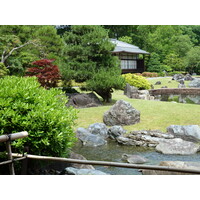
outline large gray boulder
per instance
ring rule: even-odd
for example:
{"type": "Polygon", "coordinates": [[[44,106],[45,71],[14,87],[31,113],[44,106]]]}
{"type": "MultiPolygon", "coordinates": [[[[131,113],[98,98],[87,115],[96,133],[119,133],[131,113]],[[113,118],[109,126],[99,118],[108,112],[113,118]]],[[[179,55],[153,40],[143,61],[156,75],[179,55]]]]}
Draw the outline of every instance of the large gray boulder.
{"type": "Polygon", "coordinates": [[[140,112],[134,108],[133,108],[131,104],[123,100],[118,100],[108,111],[104,113],[103,120],[104,123],[109,126],[120,125],[128,125],[135,124],[140,122],[140,112]]]}
{"type": "Polygon", "coordinates": [[[190,74],[186,74],[184,78],[185,81],[191,81],[195,79],[190,75],[190,74]]]}
{"type": "Polygon", "coordinates": [[[134,164],[143,164],[149,161],[145,158],[141,156],[137,155],[123,154],[122,156],[122,160],[123,160],[129,163],[134,164]]]}
{"type": "Polygon", "coordinates": [[[174,74],[172,78],[172,80],[176,80],[177,81],[181,79],[184,79],[184,75],[182,74],[174,74]]]}
{"type": "Polygon", "coordinates": [[[77,133],[77,137],[82,141],[82,143],[84,146],[88,146],[95,147],[107,144],[107,142],[102,136],[93,134],[88,131],[87,129],[83,128],[78,128],[76,132],[77,133]]]}
{"type": "Polygon", "coordinates": [[[174,135],[176,137],[177,137],[181,138],[185,140],[197,142],[200,141],[200,127],[197,125],[183,125],[185,126],[177,125],[172,125],[168,127],[167,128],[167,132],[174,135]]]}
{"type": "Polygon", "coordinates": [[[123,129],[122,126],[115,125],[115,126],[110,127],[108,130],[108,135],[111,139],[115,139],[120,136],[124,135],[126,132],[127,131],[123,129]]]}
{"type": "Polygon", "coordinates": [[[184,155],[188,155],[197,153],[200,149],[200,147],[199,145],[192,142],[182,140],[181,138],[177,138],[173,139],[166,139],[159,142],[159,143],[156,147],[156,151],[157,151],[164,154],[173,154],[184,155]]]}
{"type": "Polygon", "coordinates": [[[191,81],[188,85],[190,88],[200,88],[200,79],[196,78],[195,79],[191,81]]]}
{"type": "Polygon", "coordinates": [[[65,169],[65,174],[68,175],[110,175],[108,174],[98,170],[92,169],[77,169],[72,167],[68,167],[66,168],[65,169]]]}
{"type": "Polygon", "coordinates": [[[133,98],[133,96],[137,96],[138,94],[138,88],[135,87],[130,85],[131,84],[126,84],[124,91],[124,95],[125,95],[130,98],[133,98]]]}
{"type": "Polygon", "coordinates": [[[88,131],[92,134],[100,136],[106,139],[107,137],[108,139],[108,129],[104,123],[93,123],[95,124],[91,124],[88,129],[88,131]]]}

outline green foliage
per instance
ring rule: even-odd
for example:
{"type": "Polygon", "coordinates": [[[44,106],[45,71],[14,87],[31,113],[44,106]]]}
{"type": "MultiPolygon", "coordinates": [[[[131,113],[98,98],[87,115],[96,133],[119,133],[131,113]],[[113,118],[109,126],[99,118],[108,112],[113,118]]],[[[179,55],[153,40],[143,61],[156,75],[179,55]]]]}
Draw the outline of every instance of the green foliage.
{"type": "Polygon", "coordinates": [[[9,72],[9,71],[4,64],[0,62],[0,78],[6,76],[9,72]]]}
{"type": "Polygon", "coordinates": [[[134,74],[128,73],[129,74],[124,74],[121,76],[125,78],[125,82],[131,85],[132,86],[136,87],[141,90],[146,89],[147,89],[147,90],[151,88],[151,86],[148,80],[145,78],[141,76],[138,76],[134,74]]]}
{"type": "Polygon", "coordinates": [[[31,25],[33,26],[25,25],[11,25],[9,26],[0,26],[0,58],[3,54],[9,55],[4,64],[9,67],[11,75],[19,75],[23,76],[26,69],[32,61],[47,58],[53,58],[57,60],[62,57],[63,50],[64,46],[64,43],[61,37],[57,35],[57,31],[54,26],[49,26],[45,25],[43,26],[31,25]],[[21,48],[17,48],[21,45],[23,45],[29,43],[21,48]],[[10,56],[9,54],[14,47],[14,50],[10,56]]]}
{"type": "Polygon", "coordinates": [[[119,40],[123,42],[125,42],[131,44],[132,44],[132,38],[128,36],[122,36],[124,37],[120,37],[119,40]]]}
{"type": "Polygon", "coordinates": [[[168,75],[168,76],[172,76],[176,74],[185,74],[187,72],[181,71],[171,71],[173,72],[169,72],[168,75]]]}
{"type": "Polygon", "coordinates": [[[165,64],[170,67],[171,70],[166,71],[169,72],[173,70],[174,71],[180,71],[184,70],[184,63],[182,59],[177,56],[179,55],[172,53],[168,55],[167,55],[164,61],[163,60],[164,64],[165,64]]]}
{"type": "Polygon", "coordinates": [[[112,70],[112,67],[110,70],[106,70],[102,68],[94,75],[92,79],[88,80],[86,83],[86,88],[89,90],[95,91],[98,95],[102,97],[104,102],[110,102],[111,100],[113,89],[122,89],[125,85],[124,78],[121,77],[121,70],[118,68],[117,67],[118,73],[116,73],[116,70],[112,70]]]}
{"type": "Polygon", "coordinates": [[[66,44],[66,47],[64,53],[67,62],[60,64],[60,70],[62,77],[62,79],[68,82],[73,79],[77,82],[83,82],[87,81],[86,85],[86,89],[95,91],[102,97],[104,101],[110,101],[111,93],[113,88],[118,88],[121,83],[121,72],[119,68],[119,61],[117,57],[113,56],[111,52],[114,48],[114,44],[111,43],[106,30],[100,26],[88,25],[81,25],[77,26],[71,26],[71,31],[65,33],[63,37],[66,44]]]}
{"type": "Polygon", "coordinates": [[[191,73],[195,72],[196,73],[200,74],[200,55],[199,57],[200,53],[200,46],[195,46],[197,47],[193,47],[187,54],[185,60],[187,72],[188,70],[191,73]]]}
{"type": "Polygon", "coordinates": [[[147,69],[149,72],[161,72],[162,70],[162,64],[161,64],[159,55],[156,53],[152,53],[149,60],[148,64],[147,69]]]}
{"type": "Polygon", "coordinates": [[[114,49],[114,45],[109,40],[107,31],[100,26],[90,25],[77,25],[71,27],[71,31],[64,34],[63,38],[66,44],[66,49],[65,47],[64,55],[66,59],[66,66],[61,65],[60,68],[63,79],[67,79],[71,78],[78,82],[82,82],[91,79],[93,75],[101,68],[107,68],[115,67],[118,63],[116,62],[116,58],[110,53],[114,49]]]}
{"type": "Polygon", "coordinates": [[[68,108],[65,106],[66,98],[61,90],[55,89],[47,90],[41,87],[35,77],[27,77],[23,78],[11,76],[0,80],[0,134],[12,133],[26,131],[30,134],[28,137],[14,141],[12,144],[16,152],[22,152],[24,146],[28,146],[32,154],[56,156],[62,156],[72,145],[75,140],[75,136],[72,127],[76,118],[76,111],[72,108],[68,108]]]}

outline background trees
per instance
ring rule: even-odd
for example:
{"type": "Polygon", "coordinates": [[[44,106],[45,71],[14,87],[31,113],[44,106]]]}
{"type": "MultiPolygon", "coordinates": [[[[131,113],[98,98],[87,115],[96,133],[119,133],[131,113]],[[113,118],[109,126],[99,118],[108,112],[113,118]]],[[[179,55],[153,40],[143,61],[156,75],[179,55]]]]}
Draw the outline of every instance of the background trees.
{"type": "Polygon", "coordinates": [[[60,66],[61,72],[63,79],[68,80],[73,79],[79,82],[87,81],[86,84],[86,88],[94,91],[102,97],[104,101],[108,102],[111,98],[112,89],[122,87],[122,83],[121,72],[119,66],[118,58],[112,55],[111,52],[114,48],[114,45],[110,42],[107,31],[100,26],[88,25],[81,25],[79,26],[72,26],[71,31],[64,33],[63,38],[66,45],[64,52],[64,59],[66,64],[60,66]]]}
{"type": "MultiPolygon", "coordinates": [[[[198,25],[138,25],[127,25],[123,27],[115,25],[103,26],[103,27],[109,30],[109,36],[119,39],[123,40],[129,37],[128,41],[137,46],[151,53],[152,59],[146,61],[147,66],[152,66],[152,61],[155,56],[154,52],[158,55],[159,59],[161,65],[165,65],[170,66],[172,70],[181,71],[187,70],[192,71],[198,73],[198,67],[192,67],[188,62],[188,53],[195,47],[200,45],[200,26],[198,25]]],[[[147,68],[147,70],[152,70],[152,68],[147,68]]],[[[161,67],[160,70],[164,70],[161,67]]]]}
{"type": "MultiPolygon", "coordinates": [[[[170,71],[185,71],[199,73],[198,54],[198,50],[200,43],[200,26],[196,25],[119,25],[85,26],[61,25],[57,26],[31,25],[23,25],[25,26],[15,25],[10,26],[4,25],[0,25],[0,61],[10,70],[6,72],[12,75],[23,76],[27,68],[31,67],[31,63],[37,60],[46,59],[55,59],[55,64],[60,68],[63,80],[67,81],[73,79],[80,82],[92,79],[95,74],[104,71],[101,69],[113,69],[117,66],[117,59],[113,57],[110,53],[114,47],[109,41],[109,38],[116,38],[125,42],[131,43],[151,53],[149,58],[147,57],[145,61],[148,70],[157,72],[170,71]]],[[[115,73],[119,75],[118,69],[115,73]]]]}

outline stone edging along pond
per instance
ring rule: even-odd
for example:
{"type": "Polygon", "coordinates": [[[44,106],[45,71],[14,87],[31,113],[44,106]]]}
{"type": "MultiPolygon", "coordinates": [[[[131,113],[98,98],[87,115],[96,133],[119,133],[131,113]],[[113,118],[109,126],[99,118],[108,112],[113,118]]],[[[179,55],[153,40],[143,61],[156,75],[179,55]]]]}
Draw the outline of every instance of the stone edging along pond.
{"type": "Polygon", "coordinates": [[[162,88],[160,89],[153,89],[149,90],[150,95],[154,96],[155,95],[181,95],[179,94],[188,95],[200,95],[200,88],[162,88]]]}

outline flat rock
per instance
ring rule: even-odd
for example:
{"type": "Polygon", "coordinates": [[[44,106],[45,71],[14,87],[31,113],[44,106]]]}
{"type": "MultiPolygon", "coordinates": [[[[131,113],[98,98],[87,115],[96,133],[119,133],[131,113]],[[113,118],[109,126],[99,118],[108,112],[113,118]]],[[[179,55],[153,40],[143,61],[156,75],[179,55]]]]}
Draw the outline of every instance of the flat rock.
{"type": "Polygon", "coordinates": [[[108,174],[98,170],[92,169],[78,169],[71,167],[67,167],[69,168],[65,168],[65,174],[68,175],[110,175],[108,174]]]}
{"type": "Polygon", "coordinates": [[[172,154],[187,155],[194,154],[198,152],[200,148],[200,146],[192,142],[182,140],[181,138],[175,138],[173,139],[167,139],[160,141],[158,145],[156,147],[156,151],[157,151],[164,154],[172,154]]]}
{"type": "Polygon", "coordinates": [[[132,106],[130,103],[123,100],[118,100],[108,111],[104,113],[103,120],[104,123],[109,126],[120,125],[128,125],[135,124],[140,122],[140,112],[134,108],[132,106]]]}
{"type": "Polygon", "coordinates": [[[69,100],[67,104],[65,105],[70,106],[72,106],[76,108],[94,107],[101,106],[102,106],[102,103],[94,93],[87,93],[89,94],[81,93],[67,93],[66,95],[68,96],[69,100]]]}
{"type": "Polygon", "coordinates": [[[134,164],[143,164],[149,161],[145,158],[141,156],[137,155],[123,154],[122,156],[122,160],[123,160],[129,163],[134,164]]]}
{"type": "Polygon", "coordinates": [[[168,127],[167,128],[167,132],[174,135],[175,137],[179,137],[185,140],[191,141],[198,142],[200,141],[200,127],[197,125],[183,125],[185,126],[177,125],[172,125],[168,127]]]}

